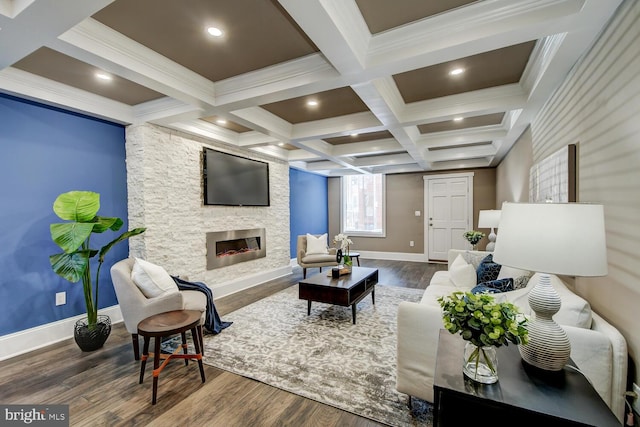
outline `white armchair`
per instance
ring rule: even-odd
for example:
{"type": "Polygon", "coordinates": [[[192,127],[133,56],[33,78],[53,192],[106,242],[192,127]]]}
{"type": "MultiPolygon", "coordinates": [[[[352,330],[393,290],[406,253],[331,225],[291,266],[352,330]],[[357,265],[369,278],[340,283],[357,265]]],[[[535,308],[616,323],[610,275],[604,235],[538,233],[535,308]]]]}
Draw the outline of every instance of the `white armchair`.
{"type": "Polygon", "coordinates": [[[337,248],[328,248],[328,254],[307,254],[307,235],[299,235],[297,238],[297,262],[303,270],[303,278],[306,278],[306,272],[307,268],[318,268],[322,272],[322,267],[329,266],[337,266],[338,264],[336,257],[337,253],[337,248]]]}
{"type": "Polygon", "coordinates": [[[135,260],[134,258],[127,258],[113,265],[110,271],[114,287],[127,331],[131,334],[135,360],[139,360],[139,344],[137,328],[140,321],[152,315],[163,312],[186,309],[202,311],[202,322],[204,323],[207,301],[204,293],[196,291],[183,291],[167,294],[154,298],[147,298],[133,281],[131,275],[135,260]]]}

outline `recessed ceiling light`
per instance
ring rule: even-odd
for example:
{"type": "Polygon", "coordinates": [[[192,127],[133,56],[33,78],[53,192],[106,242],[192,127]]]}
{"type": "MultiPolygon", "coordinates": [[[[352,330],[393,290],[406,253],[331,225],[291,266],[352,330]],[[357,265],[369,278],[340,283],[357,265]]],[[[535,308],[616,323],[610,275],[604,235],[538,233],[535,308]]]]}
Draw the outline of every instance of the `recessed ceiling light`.
{"type": "Polygon", "coordinates": [[[218,119],[217,118],[216,123],[222,125],[227,124],[227,120],[223,119],[218,119]]]}
{"type": "Polygon", "coordinates": [[[277,145],[281,147],[284,146],[284,143],[282,142],[278,143],[277,145]]]}
{"type": "Polygon", "coordinates": [[[455,68],[449,72],[449,75],[454,76],[459,75],[463,73],[464,73],[465,69],[463,68],[455,68]]]}
{"type": "Polygon", "coordinates": [[[223,34],[222,30],[216,27],[209,27],[208,26],[207,31],[211,36],[218,37],[222,36],[223,34]]]}
{"type": "Polygon", "coordinates": [[[463,119],[463,117],[455,117],[453,120],[453,121],[458,122],[462,121],[463,119]]]}
{"type": "Polygon", "coordinates": [[[316,106],[318,105],[318,101],[314,100],[309,100],[308,102],[307,100],[307,105],[310,106],[316,106]]]}
{"type": "Polygon", "coordinates": [[[111,76],[107,74],[102,72],[98,72],[97,74],[96,72],[96,77],[101,80],[108,81],[112,80],[112,78],[111,76]]]}
{"type": "Polygon", "coordinates": [[[355,137],[359,135],[358,133],[353,133],[349,136],[355,137]]]}

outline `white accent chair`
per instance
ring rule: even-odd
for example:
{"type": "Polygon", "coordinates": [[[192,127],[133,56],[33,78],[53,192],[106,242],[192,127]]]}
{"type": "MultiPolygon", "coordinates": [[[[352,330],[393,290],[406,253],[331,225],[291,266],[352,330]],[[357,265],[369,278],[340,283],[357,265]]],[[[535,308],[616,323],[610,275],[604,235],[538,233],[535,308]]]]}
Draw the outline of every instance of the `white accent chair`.
{"type": "Polygon", "coordinates": [[[183,291],[167,294],[154,298],[147,298],[133,281],[131,275],[135,260],[134,258],[128,258],[115,263],[110,270],[114,287],[127,331],[132,334],[132,341],[135,360],[139,360],[139,344],[137,327],[140,321],[152,315],[168,311],[185,309],[192,310],[198,310],[202,312],[202,323],[205,319],[207,302],[205,293],[196,291],[183,291]]]}
{"type": "Polygon", "coordinates": [[[307,268],[319,268],[322,272],[322,267],[329,266],[333,267],[338,265],[336,258],[337,252],[336,248],[328,248],[328,254],[306,254],[307,246],[307,239],[306,235],[299,235],[297,238],[297,262],[303,270],[303,278],[306,278],[306,272],[307,268]]]}

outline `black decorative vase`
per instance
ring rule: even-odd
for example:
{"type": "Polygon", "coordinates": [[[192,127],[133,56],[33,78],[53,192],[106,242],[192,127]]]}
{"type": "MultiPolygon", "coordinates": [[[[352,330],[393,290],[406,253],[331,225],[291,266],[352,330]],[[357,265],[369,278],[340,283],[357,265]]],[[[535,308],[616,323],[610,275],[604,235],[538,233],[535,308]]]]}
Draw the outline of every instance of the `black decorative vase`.
{"type": "Polygon", "coordinates": [[[111,331],[111,322],[109,317],[105,315],[98,315],[97,322],[94,327],[89,327],[87,318],[82,318],[75,323],[74,330],[74,338],[78,346],[82,351],[89,352],[101,348],[109,336],[111,331]]]}

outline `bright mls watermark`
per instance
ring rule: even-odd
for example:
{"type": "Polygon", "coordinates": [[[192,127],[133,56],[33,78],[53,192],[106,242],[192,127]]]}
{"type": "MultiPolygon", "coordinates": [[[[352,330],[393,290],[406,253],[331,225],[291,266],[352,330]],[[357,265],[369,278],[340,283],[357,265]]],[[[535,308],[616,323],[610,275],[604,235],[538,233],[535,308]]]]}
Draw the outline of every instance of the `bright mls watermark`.
{"type": "Polygon", "coordinates": [[[0,426],[10,426],[29,425],[45,427],[69,427],[69,405],[0,405],[0,426]]]}

